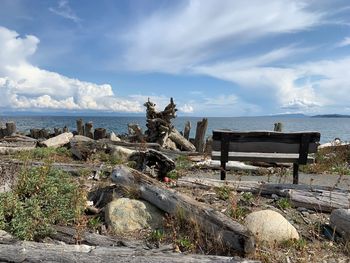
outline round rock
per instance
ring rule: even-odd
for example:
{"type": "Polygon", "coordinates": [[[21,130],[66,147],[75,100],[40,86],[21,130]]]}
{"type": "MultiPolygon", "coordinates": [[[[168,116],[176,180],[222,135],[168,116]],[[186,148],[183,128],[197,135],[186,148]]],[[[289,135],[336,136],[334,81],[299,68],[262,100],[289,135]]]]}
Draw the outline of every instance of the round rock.
{"type": "Polygon", "coordinates": [[[105,212],[105,218],[107,223],[109,227],[119,234],[124,233],[140,230],[147,228],[157,228],[162,226],[162,220],[163,218],[161,212],[156,208],[147,202],[143,201],[126,198],[119,198],[121,199],[114,200],[107,205],[105,212]]]}
{"type": "Polygon", "coordinates": [[[286,240],[295,239],[299,240],[299,235],[296,229],[279,213],[275,211],[271,210],[263,210],[250,213],[245,219],[245,224],[248,229],[253,233],[258,240],[262,241],[266,241],[270,243],[277,242],[281,242],[286,240]]]}

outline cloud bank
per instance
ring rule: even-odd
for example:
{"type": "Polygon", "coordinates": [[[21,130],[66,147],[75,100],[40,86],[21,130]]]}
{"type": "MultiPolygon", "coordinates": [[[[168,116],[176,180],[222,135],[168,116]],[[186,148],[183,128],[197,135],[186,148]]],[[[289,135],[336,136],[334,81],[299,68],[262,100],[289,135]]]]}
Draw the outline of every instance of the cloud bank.
{"type": "Polygon", "coordinates": [[[77,79],[72,79],[57,73],[48,71],[37,67],[29,62],[28,58],[36,52],[40,40],[33,35],[21,36],[16,32],[0,26],[0,107],[8,109],[26,109],[30,110],[36,108],[44,109],[67,110],[90,110],[120,112],[139,112],[144,111],[141,102],[119,97],[114,94],[112,87],[108,84],[99,85],[94,83],[81,81],[77,79]]]}

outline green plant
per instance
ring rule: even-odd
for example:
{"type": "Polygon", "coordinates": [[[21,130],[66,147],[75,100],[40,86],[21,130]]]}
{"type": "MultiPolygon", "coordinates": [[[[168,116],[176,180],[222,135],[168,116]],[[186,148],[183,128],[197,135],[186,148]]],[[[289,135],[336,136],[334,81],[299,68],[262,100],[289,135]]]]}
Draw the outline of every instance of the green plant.
{"type": "Polygon", "coordinates": [[[300,251],[304,250],[307,246],[307,241],[303,238],[297,239],[299,240],[293,239],[287,240],[281,243],[281,246],[284,247],[289,248],[293,248],[300,251]]]}
{"type": "Polygon", "coordinates": [[[176,166],[176,170],[183,170],[191,168],[192,164],[192,162],[187,158],[189,157],[181,155],[177,157],[175,161],[176,166]]]}
{"type": "Polygon", "coordinates": [[[243,194],[242,192],[242,197],[243,201],[248,202],[246,203],[251,203],[253,201],[254,197],[254,195],[250,192],[244,192],[243,194]]]}
{"type": "Polygon", "coordinates": [[[217,187],[216,192],[219,198],[223,200],[227,200],[229,199],[231,194],[231,190],[230,188],[226,186],[223,186],[218,188],[217,187]]]}
{"type": "Polygon", "coordinates": [[[150,235],[149,239],[153,242],[160,242],[164,239],[165,235],[163,230],[161,229],[155,229],[157,230],[153,230],[150,235]]]}
{"type": "Polygon", "coordinates": [[[290,200],[287,198],[280,198],[280,199],[276,201],[276,204],[279,208],[284,210],[285,209],[291,208],[292,206],[290,200]]]}
{"type": "Polygon", "coordinates": [[[102,226],[102,221],[100,217],[98,216],[94,216],[96,217],[92,217],[88,220],[87,225],[90,229],[97,230],[102,226]]]}
{"type": "Polygon", "coordinates": [[[174,170],[171,171],[167,173],[167,177],[169,177],[171,179],[175,180],[179,178],[179,176],[178,171],[174,170]]]}
{"type": "Polygon", "coordinates": [[[72,155],[70,151],[66,148],[62,147],[57,148],[49,147],[39,147],[31,150],[22,151],[17,153],[16,156],[17,158],[22,159],[28,160],[32,159],[39,160],[47,159],[51,159],[55,157],[71,157],[72,155]]]}
{"type": "Polygon", "coordinates": [[[195,246],[194,245],[191,241],[189,237],[188,236],[184,236],[177,240],[176,244],[178,245],[181,251],[189,251],[193,250],[195,246]]]}
{"type": "Polygon", "coordinates": [[[238,205],[234,207],[231,207],[228,211],[228,215],[232,218],[238,220],[243,219],[250,211],[246,208],[238,205]]]}
{"type": "Polygon", "coordinates": [[[0,227],[21,239],[30,240],[35,240],[50,235],[53,231],[52,225],[57,224],[74,224],[79,221],[84,212],[86,201],[86,194],[72,178],[65,172],[51,168],[46,166],[21,171],[17,183],[14,187],[13,191],[0,194],[0,227]]]}

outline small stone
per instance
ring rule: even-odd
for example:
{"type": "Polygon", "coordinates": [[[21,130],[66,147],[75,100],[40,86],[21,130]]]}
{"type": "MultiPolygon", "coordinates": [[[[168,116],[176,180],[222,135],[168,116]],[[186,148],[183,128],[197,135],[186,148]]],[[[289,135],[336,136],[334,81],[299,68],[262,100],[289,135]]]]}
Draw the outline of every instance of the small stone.
{"type": "Polygon", "coordinates": [[[245,224],[248,229],[255,235],[258,240],[262,241],[266,241],[270,243],[274,243],[275,241],[280,242],[287,240],[294,239],[299,239],[299,235],[297,231],[293,225],[279,213],[272,210],[260,210],[262,211],[251,212],[245,219],[245,224]]]}

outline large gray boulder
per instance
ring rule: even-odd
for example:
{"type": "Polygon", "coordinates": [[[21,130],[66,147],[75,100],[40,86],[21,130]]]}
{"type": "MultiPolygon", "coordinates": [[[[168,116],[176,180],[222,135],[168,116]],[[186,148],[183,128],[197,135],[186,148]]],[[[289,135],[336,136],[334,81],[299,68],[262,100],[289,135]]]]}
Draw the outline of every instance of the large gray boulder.
{"type": "Polygon", "coordinates": [[[147,202],[143,201],[126,198],[121,198],[111,201],[107,206],[105,212],[105,216],[106,222],[109,228],[120,234],[131,232],[148,228],[157,228],[162,226],[163,217],[160,211],[156,208],[147,202]]]}
{"type": "Polygon", "coordinates": [[[262,211],[251,212],[245,219],[245,224],[248,229],[254,234],[257,240],[270,242],[268,243],[281,242],[287,240],[294,239],[299,240],[299,235],[296,229],[279,213],[275,211],[271,210],[260,210],[262,211]]]}
{"type": "Polygon", "coordinates": [[[350,240],[350,209],[336,209],[334,210],[333,210],[330,216],[330,224],[333,229],[340,234],[347,240],[350,240]]]}

